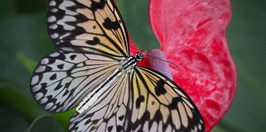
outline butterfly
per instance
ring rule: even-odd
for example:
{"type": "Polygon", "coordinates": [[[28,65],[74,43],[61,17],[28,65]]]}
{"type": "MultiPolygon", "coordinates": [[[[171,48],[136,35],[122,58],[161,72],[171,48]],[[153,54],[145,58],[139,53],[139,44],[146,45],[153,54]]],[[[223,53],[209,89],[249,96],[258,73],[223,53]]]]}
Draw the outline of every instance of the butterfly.
{"type": "Polygon", "coordinates": [[[47,15],[48,31],[50,37],[58,50],[42,58],[36,67],[32,75],[30,85],[32,95],[38,104],[47,111],[53,113],[64,112],[76,107],[76,111],[70,119],[69,127],[69,131],[100,131],[158,131],[162,132],[171,131],[204,131],[204,122],[196,106],[187,94],[176,84],[164,75],[156,71],[136,65],[144,58],[142,54],[137,52],[135,56],[129,56],[129,46],[128,37],[124,22],[115,4],[112,0],[48,0],[48,11],[47,15]]]}

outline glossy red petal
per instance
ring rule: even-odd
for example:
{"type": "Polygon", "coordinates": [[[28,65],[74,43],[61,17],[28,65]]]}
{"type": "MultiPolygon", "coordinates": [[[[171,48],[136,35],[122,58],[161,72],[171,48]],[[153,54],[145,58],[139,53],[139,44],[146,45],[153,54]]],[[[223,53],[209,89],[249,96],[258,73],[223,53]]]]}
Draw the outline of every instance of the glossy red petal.
{"type": "Polygon", "coordinates": [[[210,131],[214,127],[227,111],[232,101],[235,94],[237,83],[236,69],[228,48],[228,44],[225,36],[225,32],[231,17],[231,4],[229,0],[160,0],[150,0],[149,11],[150,22],[153,30],[160,42],[161,46],[161,50],[165,55],[167,60],[175,63],[177,65],[170,65],[170,67],[174,81],[182,87],[189,95],[195,103],[203,117],[205,123],[206,131],[210,131]]]}

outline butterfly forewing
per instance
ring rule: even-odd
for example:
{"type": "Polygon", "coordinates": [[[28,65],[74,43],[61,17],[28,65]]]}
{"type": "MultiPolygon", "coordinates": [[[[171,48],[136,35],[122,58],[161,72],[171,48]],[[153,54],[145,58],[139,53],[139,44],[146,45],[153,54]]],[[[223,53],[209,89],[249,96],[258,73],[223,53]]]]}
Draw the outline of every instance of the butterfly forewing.
{"type": "Polygon", "coordinates": [[[89,52],[119,57],[123,57],[128,56],[128,46],[127,33],[124,24],[116,7],[112,0],[49,0],[48,4],[49,8],[47,13],[48,29],[49,34],[56,46],[64,50],[72,51],[85,52],[89,52]]]}
{"type": "Polygon", "coordinates": [[[41,60],[33,73],[31,81],[31,88],[32,94],[35,99],[41,106],[48,111],[53,112],[62,112],[70,109],[77,105],[83,98],[85,96],[102,82],[106,80],[114,71],[118,66],[118,61],[107,57],[101,56],[94,54],[88,54],[69,52],[61,51],[57,51],[45,57],[41,60]]]}
{"type": "Polygon", "coordinates": [[[204,131],[203,122],[199,112],[196,107],[193,103],[191,99],[175,84],[171,81],[165,76],[155,71],[139,67],[141,68],[135,68],[135,72],[133,73],[130,92],[131,90],[133,97],[132,96],[133,102],[131,118],[128,125],[128,130],[139,131],[158,131],[162,132],[167,131],[204,131]]]}
{"type": "Polygon", "coordinates": [[[129,79],[130,79],[128,74],[124,73],[113,82],[110,86],[97,100],[84,114],[80,114],[76,113],[74,115],[71,119],[70,121],[69,130],[72,132],[85,131],[90,132],[97,131],[99,132],[110,131],[114,132],[125,131],[127,121],[129,116],[126,114],[128,114],[128,110],[131,109],[129,104],[129,79]]]}

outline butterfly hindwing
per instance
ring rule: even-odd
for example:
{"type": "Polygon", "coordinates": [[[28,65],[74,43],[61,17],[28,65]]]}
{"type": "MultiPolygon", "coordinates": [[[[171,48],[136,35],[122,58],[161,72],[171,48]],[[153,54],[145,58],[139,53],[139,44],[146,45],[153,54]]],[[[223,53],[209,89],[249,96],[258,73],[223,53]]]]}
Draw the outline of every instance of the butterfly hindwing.
{"type": "Polygon", "coordinates": [[[118,61],[107,57],[101,56],[94,54],[86,54],[70,52],[60,51],[52,53],[42,59],[37,66],[32,75],[31,82],[31,91],[33,96],[38,103],[46,110],[50,112],[62,112],[70,109],[77,105],[83,98],[85,96],[107,78],[118,66],[118,61]]]}
{"type": "Polygon", "coordinates": [[[128,56],[128,44],[127,33],[122,18],[121,18],[116,6],[112,0],[49,0],[48,3],[49,8],[47,13],[48,29],[49,34],[53,41],[56,46],[63,50],[72,51],[76,51],[89,52],[108,55],[119,57],[123,57],[128,56]]]}
{"type": "Polygon", "coordinates": [[[129,130],[138,131],[193,131],[204,131],[203,122],[199,112],[196,107],[193,103],[191,99],[185,94],[183,90],[165,76],[155,71],[148,69],[139,67],[135,69],[132,77],[131,88],[133,97],[131,97],[133,100],[132,112],[128,127],[129,130]]]}
{"type": "Polygon", "coordinates": [[[129,116],[127,115],[129,108],[129,83],[129,74],[124,73],[113,82],[110,85],[110,86],[97,100],[87,111],[82,114],[75,113],[72,118],[71,118],[69,127],[69,131],[74,132],[78,132],[82,131],[93,132],[95,131],[100,132],[110,131],[111,132],[116,132],[125,131],[126,126],[125,126],[129,116]]]}
{"type": "Polygon", "coordinates": [[[138,67],[131,71],[130,76],[126,76],[129,74],[124,74],[118,77],[97,101],[83,114],[75,113],[70,122],[69,130],[74,132],[81,131],[98,131],[96,132],[109,131],[115,132],[122,131],[156,131],[160,132],[169,131],[204,131],[203,121],[198,110],[189,97],[176,85],[165,76],[155,71],[144,68],[138,67]]]}

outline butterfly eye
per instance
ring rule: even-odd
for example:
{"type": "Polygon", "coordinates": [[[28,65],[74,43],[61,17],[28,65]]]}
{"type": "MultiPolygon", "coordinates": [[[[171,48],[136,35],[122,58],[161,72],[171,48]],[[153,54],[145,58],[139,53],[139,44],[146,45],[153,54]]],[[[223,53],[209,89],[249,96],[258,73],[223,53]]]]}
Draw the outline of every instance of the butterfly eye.
{"type": "Polygon", "coordinates": [[[135,56],[135,57],[138,62],[143,60],[143,56],[142,53],[138,52],[137,52],[135,56]]]}

